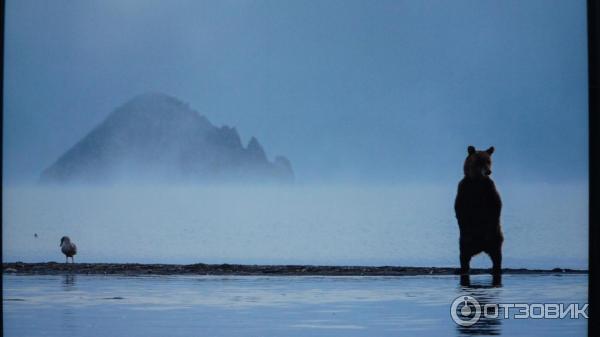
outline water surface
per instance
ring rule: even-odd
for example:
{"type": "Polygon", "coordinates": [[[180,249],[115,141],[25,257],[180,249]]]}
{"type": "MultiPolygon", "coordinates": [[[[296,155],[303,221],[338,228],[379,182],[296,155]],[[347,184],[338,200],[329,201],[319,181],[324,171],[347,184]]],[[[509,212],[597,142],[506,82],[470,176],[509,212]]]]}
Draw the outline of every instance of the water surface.
{"type": "MultiPolygon", "coordinates": [[[[438,266],[458,266],[458,230],[453,207],[456,185],[391,184],[387,185],[279,186],[175,186],[15,187],[3,189],[3,261],[44,262],[65,260],[58,247],[62,235],[69,235],[79,247],[75,262],[208,263],[438,266]]],[[[502,220],[505,235],[504,252],[504,266],[514,268],[587,268],[587,186],[553,184],[508,185],[498,182],[504,205],[502,220]]],[[[473,260],[473,267],[490,268],[489,258],[481,256],[473,260]]]]}
{"type": "Polygon", "coordinates": [[[457,276],[367,277],[259,277],[177,276],[129,277],[69,275],[47,276],[27,276],[3,275],[4,336],[284,336],[397,336],[402,335],[439,336],[495,335],[518,336],[586,336],[586,319],[542,319],[486,319],[469,328],[459,327],[450,318],[450,304],[459,295],[474,295],[481,303],[531,303],[535,302],[584,303],[587,297],[587,275],[505,275],[501,287],[492,287],[490,275],[472,276],[470,286],[461,286],[457,276]]]}

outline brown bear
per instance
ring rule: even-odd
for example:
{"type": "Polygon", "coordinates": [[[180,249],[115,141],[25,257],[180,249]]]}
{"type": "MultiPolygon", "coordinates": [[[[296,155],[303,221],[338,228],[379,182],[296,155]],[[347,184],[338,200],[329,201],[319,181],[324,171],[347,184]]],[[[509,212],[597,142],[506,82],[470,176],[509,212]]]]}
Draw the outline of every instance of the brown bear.
{"type": "Polygon", "coordinates": [[[493,263],[492,272],[498,276],[501,272],[502,250],[503,237],[500,220],[502,201],[494,183],[490,177],[491,173],[491,156],[494,151],[494,146],[482,152],[477,150],[472,146],[468,146],[468,155],[464,164],[464,178],[460,181],[455,202],[455,210],[460,232],[460,256],[461,274],[468,274],[470,261],[473,256],[483,252],[489,255],[493,263]]]}

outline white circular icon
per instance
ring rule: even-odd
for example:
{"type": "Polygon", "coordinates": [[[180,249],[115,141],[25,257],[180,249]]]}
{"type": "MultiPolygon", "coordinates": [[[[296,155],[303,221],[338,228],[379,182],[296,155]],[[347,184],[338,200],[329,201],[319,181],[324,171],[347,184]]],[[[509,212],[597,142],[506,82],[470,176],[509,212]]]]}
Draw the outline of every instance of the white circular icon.
{"type": "Polygon", "coordinates": [[[481,314],[481,310],[479,302],[475,298],[471,296],[458,296],[453,302],[451,308],[451,314],[452,318],[456,324],[467,327],[472,325],[476,323],[480,318],[481,314]]]}

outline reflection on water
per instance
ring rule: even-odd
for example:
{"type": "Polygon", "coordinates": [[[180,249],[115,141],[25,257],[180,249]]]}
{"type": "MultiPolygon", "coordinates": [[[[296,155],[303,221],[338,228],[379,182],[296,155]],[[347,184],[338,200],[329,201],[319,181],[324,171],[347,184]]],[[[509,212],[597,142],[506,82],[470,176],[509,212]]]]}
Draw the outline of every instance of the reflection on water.
{"type": "Polygon", "coordinates": [[[345,277],[161,276],[141,277],[68,275],[30,276],[4,275],[4,336],[188,336],[192,335],[244,337],[251,336],[397,336],[401,335],[438,336],[494,335],[527,336],[541,334],[545,336],[585,336],[587,320],[523,320],[501,319],[484,319],[469,328],[457,327],[450,315],[451,303],[459,296],[473,296],[481,303],[584,302],[587,297],[587,277],[583,275],[505,275],[501,283],[487,275],[475,275],[463,280],[456,276],[374,277],[345,277]]]}
{"type": "MultiPolygon", "coordinates": [[[[66,306],[61,306],[60,309],[61,315],[60,319],[60,323],[61,330],[65,332],[66,335],[76,336],[78,331],[78,324],[74,307],[66,306]]],[[[63,275],[62,282],[62,289],[66,292],[71,292],[76,290],[76,275],[68,273],[68,274],[63,275]]]]}
{"type": "Polygon", "coordinates": [[[502,274],[493,274],[491,279],[491,283],[487,284],[484,282],[480,282],[473,284],[471,282],[471,276],[468,274],[464,275],[460,275],[460,285],[466,288],[480,288],[501,287],[502,285],[502,274]]]}
{"type": "MultiPolygon", "coordinates": [[[[486,304],[495,304],[500,302],[499,290],[502,286],[502,280],[501,275],[494,275],[489,279],[483,279],[477,282],[471,282],[470,275],[461,275],[459,295],[474,297],[478,301],[481,308],[484,308],[486,304]]],[[[500,335],[502,320],[497,317],[493,318],[482,314],[480,319],[474,324],[470,326],[465,326],[457,325],[458,335],[462,336],[475,335],[500,335]]]]}
{"type": "Polygon", "coordinates": [[[65,274],[64,276],[63,274],[63,279],[62,283],[63,285],[63,289],[66,291],[70,291],[75,289],[76,275],[72,274],[65,274]]]}

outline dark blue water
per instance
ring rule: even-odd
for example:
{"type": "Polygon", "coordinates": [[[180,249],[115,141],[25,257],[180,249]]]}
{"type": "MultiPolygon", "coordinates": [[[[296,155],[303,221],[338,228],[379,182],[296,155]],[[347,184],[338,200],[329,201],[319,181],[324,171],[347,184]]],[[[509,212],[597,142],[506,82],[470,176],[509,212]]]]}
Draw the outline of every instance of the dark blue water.
{"type": "Polygon", "coordinates": [[[468,328],[458,326],[451,320],[450,307],[453,300],[460,295],[471,295],[483,303],[539,302],[544,303],[585,303],[587,296],[587,275],[508,275],[503,278],[501,287],[493,287],[490,275],[472,276],[470,286],[461,286],[457,276],[383,277],[209,277],[205,276],[145,277],[86,276],[78,275],[48,276],[26,276],[4,275],[4,336],[396,336],[400,335],[437,336],[494,335],[521,336],[586,336],[587,319],[485,319],[468,328]]]}

